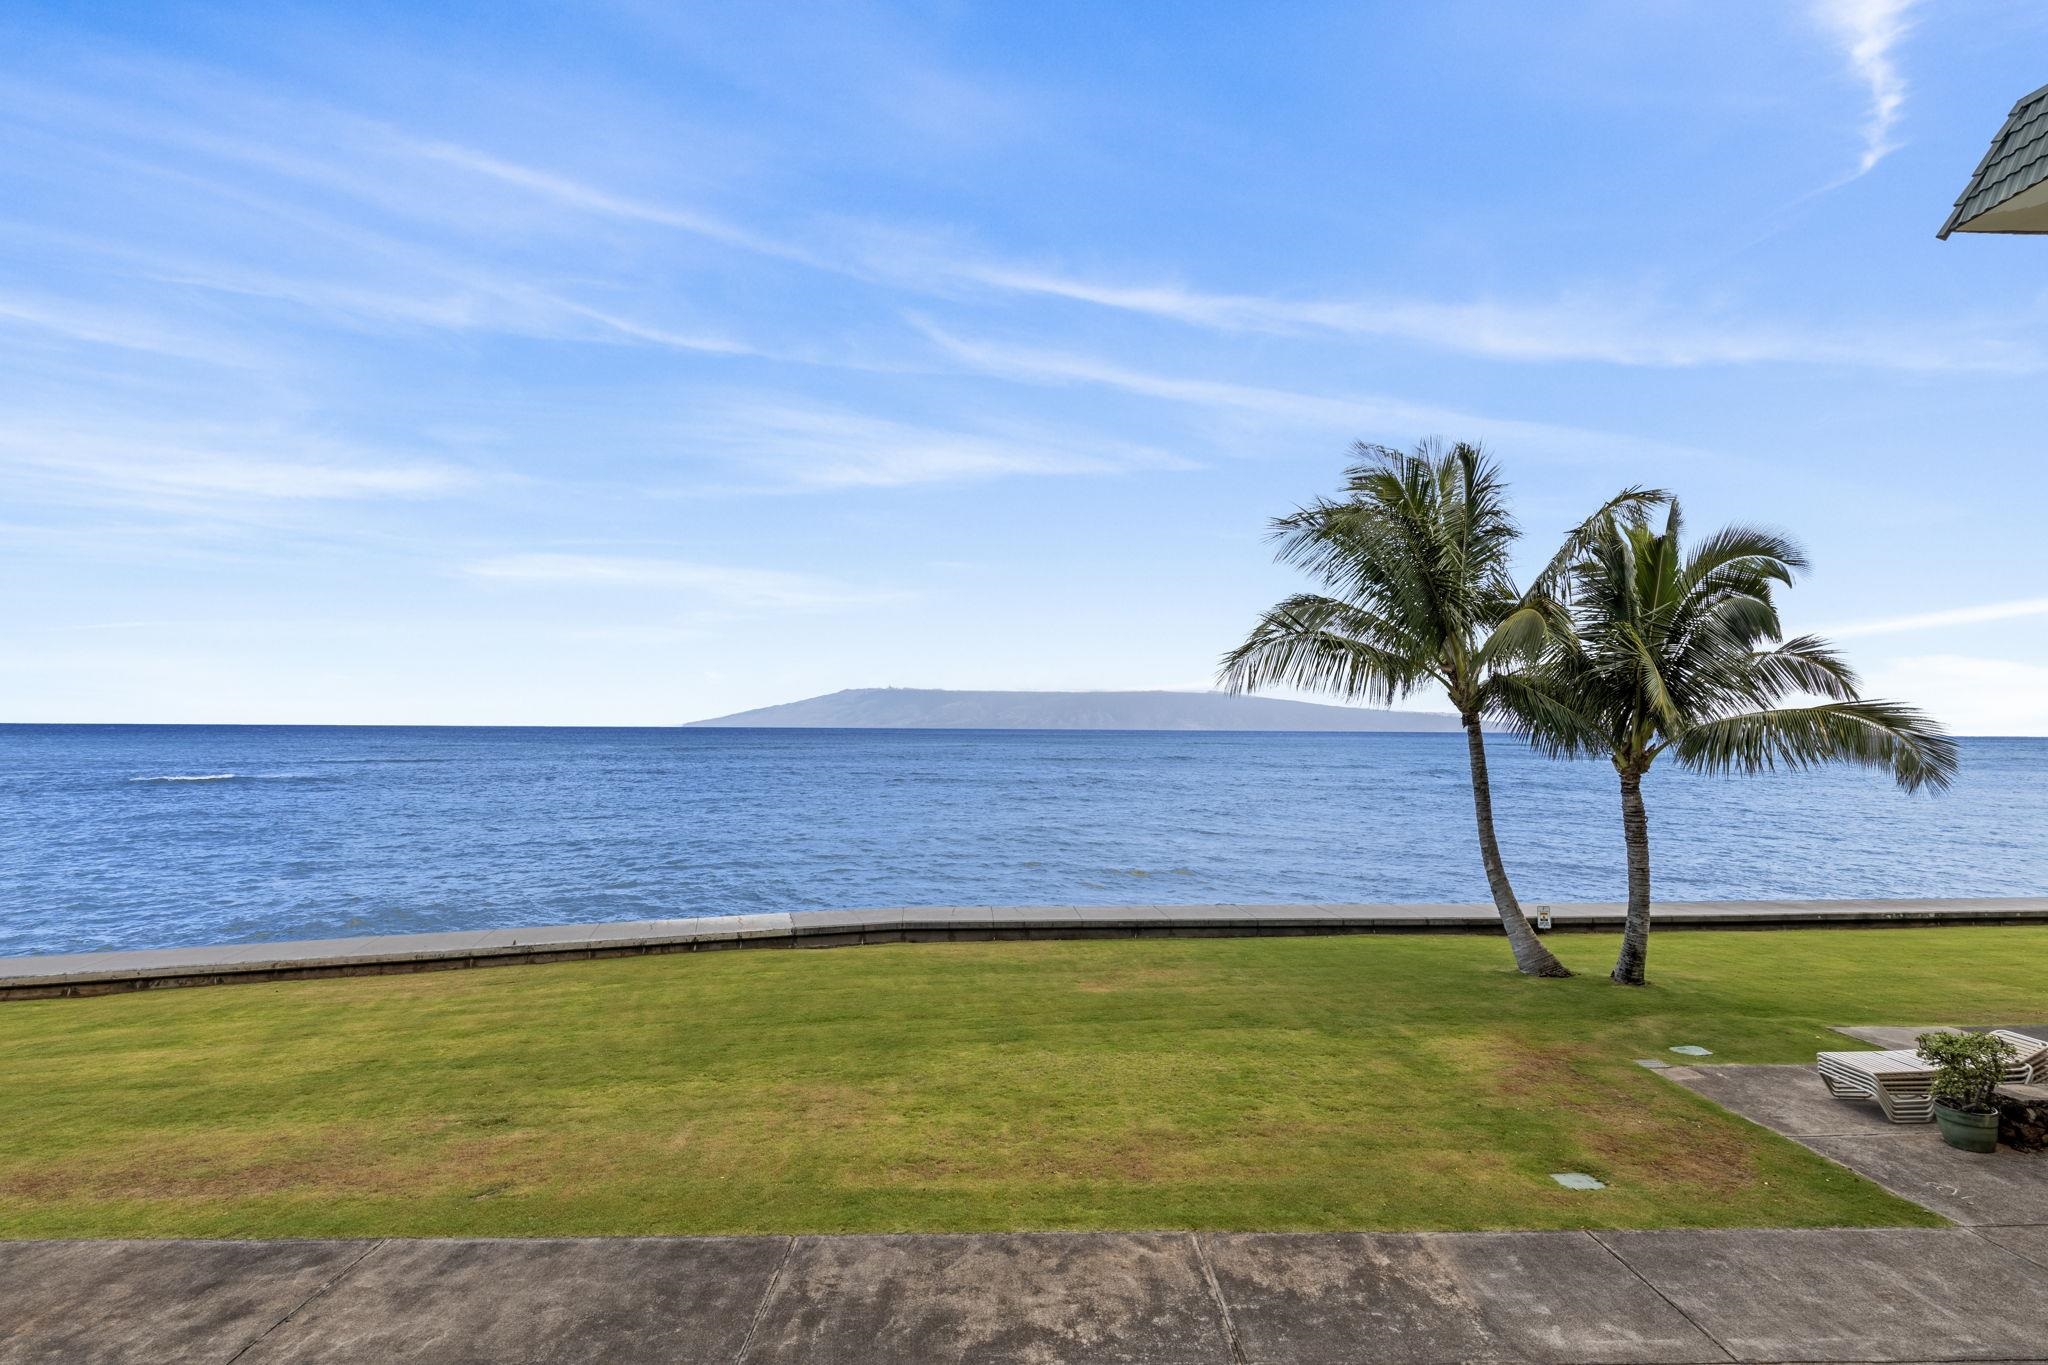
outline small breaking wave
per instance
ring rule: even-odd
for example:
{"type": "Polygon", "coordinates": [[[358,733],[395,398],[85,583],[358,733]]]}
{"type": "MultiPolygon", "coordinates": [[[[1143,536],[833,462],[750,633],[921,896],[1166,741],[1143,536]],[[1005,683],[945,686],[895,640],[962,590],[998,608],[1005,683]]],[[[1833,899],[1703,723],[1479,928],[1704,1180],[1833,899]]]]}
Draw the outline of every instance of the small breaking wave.
{"type": "Polygon", "coordinates": [[[309,773],[287,773],[250,774],[228,773],[204,774],[175,774],[140,776],[127,779],[130,783],[155,784],[188,783],[206,783],[236,781],[286,781],[319,780],[322,775],[309,773]]]}

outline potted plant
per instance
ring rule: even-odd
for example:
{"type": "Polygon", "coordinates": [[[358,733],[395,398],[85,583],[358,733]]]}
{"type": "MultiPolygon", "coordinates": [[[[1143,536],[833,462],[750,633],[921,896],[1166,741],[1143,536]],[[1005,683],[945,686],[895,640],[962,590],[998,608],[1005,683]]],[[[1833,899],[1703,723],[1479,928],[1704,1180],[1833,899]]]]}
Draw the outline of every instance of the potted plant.
{"type": "Polygon", "coordinates": [[[1991,1097],[2015,1051],[2008,1042],[1991,1035],[1951,1031],[1938,1031],[1921,1034],[1916,1040],[1919,1054],[1937,1067],[1932,1089],[1935,1116],[1945,1141],[1954,1148],[1974,1153],[1990,1153],[1996,1150],[1999,1118],[1991,1097]]]}

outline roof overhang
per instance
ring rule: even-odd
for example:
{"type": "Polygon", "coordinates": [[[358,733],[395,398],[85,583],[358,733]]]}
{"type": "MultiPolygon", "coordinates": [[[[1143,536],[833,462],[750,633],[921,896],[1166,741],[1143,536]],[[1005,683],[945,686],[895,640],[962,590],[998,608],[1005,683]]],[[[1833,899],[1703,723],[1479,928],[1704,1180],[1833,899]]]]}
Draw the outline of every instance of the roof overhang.
{"type": "Polygon", "coordinates": [[[2048,85],[2018,100],[1957,200],[1952,213],[1936,235],[1945,239],[1953,232],[1994,233],[2048,233],[2048,85]]]}
{"type": "Polygon", "coordinates": [[[2048,181],[2044,181],[1992,208],[1954,225],[1946,230],[1956,232],[2030,234],[2048,234],[2048,181]]]}

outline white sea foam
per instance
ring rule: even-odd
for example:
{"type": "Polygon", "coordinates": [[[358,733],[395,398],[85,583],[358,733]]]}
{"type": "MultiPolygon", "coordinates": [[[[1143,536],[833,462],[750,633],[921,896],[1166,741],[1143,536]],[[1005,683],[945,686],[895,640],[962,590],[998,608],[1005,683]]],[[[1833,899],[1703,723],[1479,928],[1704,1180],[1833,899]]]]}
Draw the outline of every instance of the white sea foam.
{"type": "Polygon", "coordinates": [[[321,774],[297,772],[250,774],[228,773],[184,775],[174,774],[134,777],[127,780],[133,783],[200,783],[230,781],[288,781],[321,780],[321,774]]]}

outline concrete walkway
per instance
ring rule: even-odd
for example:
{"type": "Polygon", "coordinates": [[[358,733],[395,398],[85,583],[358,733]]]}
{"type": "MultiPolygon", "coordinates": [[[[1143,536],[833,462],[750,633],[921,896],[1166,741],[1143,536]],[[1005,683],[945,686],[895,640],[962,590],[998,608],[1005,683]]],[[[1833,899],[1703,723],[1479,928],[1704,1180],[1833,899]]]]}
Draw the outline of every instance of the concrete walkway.
{"type": "MultiPolygon", "coordinates": [[[[1491,904],[1377,904],[938,907],[811,911],[116,952],[0,958],[0,1000],[86,995],[158,987],[398,972],[742,947],[825,947],[883,943],[1085,937],[1218,936],[1444,932],[1499,933],[1499,921],[1491,904]]],[[[2048,924],[2048,897],[1959,899],[1664,902],[1654,907],[1655,922],[1666,928],[1747,929],[1951,924],[2048,924]]],[[[1619,931],[1624,907],[1611,903],[1560,903],[1550,907],[1559,930],[1619,931]]]]}
{"type": "Polygon", "coordinates": [[[2048,1359],[2048,1225],[1978,1229],[1754,1230],[1442,1234],[1121,1234],[485,1241],[0,1243],[0,1363],[45,1362],[434,1362],[438,1365],[603,1361],[610,1365],[919,1362],[1265,1365],[1349,1362],[2011,1361],[2048,1359]]]}

